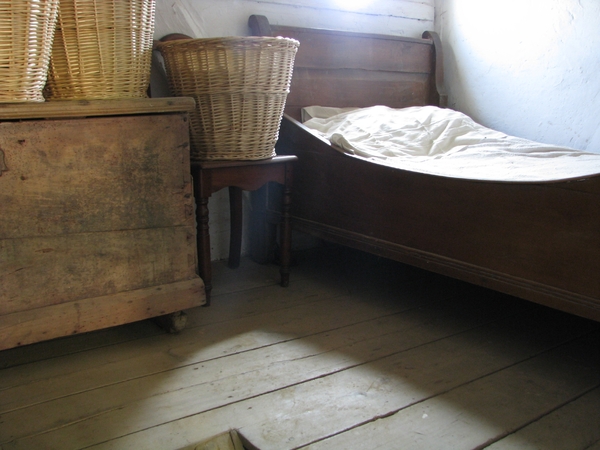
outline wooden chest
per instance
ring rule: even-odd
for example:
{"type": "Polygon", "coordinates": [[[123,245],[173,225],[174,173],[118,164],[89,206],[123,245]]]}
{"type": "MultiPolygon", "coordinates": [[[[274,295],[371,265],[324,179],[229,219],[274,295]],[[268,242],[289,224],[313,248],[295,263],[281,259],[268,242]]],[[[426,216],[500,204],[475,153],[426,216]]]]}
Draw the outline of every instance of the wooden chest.
{"type": "Polygon", "coordinates": [[[189,155],[188,110],[194,106],[191,98],[80,102],[50,102],[32,105],[0,105],[0,350],[70,334],[79,333],[167,314],[203,304],[205,298],[203,282],[197,274],[194,210],[189,155]]]}

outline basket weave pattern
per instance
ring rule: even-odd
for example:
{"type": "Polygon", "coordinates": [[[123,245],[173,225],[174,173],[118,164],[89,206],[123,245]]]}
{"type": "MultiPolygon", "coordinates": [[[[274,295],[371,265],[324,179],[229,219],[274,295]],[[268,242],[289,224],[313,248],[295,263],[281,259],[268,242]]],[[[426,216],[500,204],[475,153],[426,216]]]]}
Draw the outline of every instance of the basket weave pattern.
{"type": "Polygon", "coordinates": [[[58,0],[0,0],[0,102],[43,102],[44,98],[42,93],[46,80],[53,39],[58,8],[58,0]]]}
{"type": "Polygon", "coordinates": [[[274,149],[292,76],[294,59],[299,45],[298,41],[287,38],[257,37],[232,37],[168,41],[160,44],[159,49],[163,55],[170,89],[173,95],[194,97],[197,109],[191,114],[191,158],[197,160],[255,160],[271,158],[275,155],[274,149]]]}
{"type": "Polygon", "coordinates": [[[50,99],[93,99],[142,98],[147,96],[146,92],[149,85],[155,14],[155,0],[60,0],[60,9],[50,64],[46,97],[50,99]]]}

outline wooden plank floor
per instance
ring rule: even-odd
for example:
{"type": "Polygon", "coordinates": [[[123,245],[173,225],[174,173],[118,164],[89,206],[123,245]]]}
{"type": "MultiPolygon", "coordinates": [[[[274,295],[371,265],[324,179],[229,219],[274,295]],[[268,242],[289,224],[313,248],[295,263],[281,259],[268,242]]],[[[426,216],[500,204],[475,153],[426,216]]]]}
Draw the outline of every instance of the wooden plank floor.
{"type": "Polygon", "coordinates": [[[188,311],[188,327],[178,335],[166,335],[150,321],[142,322],[0,352],[0,449],[179,449],[234,428],[258,449],[587,449],[600,449],[600,324],[355,251],[335,247],[297,254],[289,288],[278,287],[278,267],[257,265],[244,258],[241,269],[230,270],[221,262],[214,264],[213,306],[188,311]]]}

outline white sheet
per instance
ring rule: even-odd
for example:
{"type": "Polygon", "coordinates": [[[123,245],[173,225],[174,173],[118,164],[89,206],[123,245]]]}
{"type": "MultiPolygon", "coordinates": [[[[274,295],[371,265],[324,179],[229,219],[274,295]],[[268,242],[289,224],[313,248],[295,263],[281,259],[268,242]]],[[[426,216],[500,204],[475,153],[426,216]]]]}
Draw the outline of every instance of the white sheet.
{"type": "Polygon", "coordinates": [[[302,115],[308,119],[304,124],[319,135],[330,141],[339,150],[347,154],[376,163],[408,170],[450,177],[500,181],[546,181],[572,179],[600,173],[600,154],[585,152],[565,147],[553,146],[511,136],[482,126],[460,112],[431,106],[394,109],[384,106],[355,109],[324,108],[316,106],[306,108],[302,115]]]}

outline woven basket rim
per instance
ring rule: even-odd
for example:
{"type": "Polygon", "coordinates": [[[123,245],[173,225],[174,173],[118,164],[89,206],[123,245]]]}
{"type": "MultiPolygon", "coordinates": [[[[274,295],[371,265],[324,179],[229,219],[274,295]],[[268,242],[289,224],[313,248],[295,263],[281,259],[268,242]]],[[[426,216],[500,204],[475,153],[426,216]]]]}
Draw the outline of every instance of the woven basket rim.
{"type": "Polygon", "coordinates": [[[157,43],[157,49],[186,45],[195,44],[203,44],[207,46],[223,44],[248,43],[280,43],[285,42],[294,45],[299,46],[299,41],[295,39],[281,36],[274,37],[266,36],[229,36],[225,37],[197,38],[171,40],[157,43]]]}

